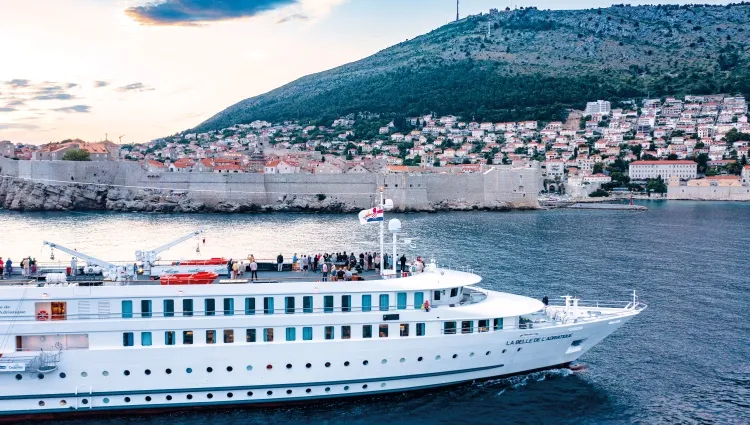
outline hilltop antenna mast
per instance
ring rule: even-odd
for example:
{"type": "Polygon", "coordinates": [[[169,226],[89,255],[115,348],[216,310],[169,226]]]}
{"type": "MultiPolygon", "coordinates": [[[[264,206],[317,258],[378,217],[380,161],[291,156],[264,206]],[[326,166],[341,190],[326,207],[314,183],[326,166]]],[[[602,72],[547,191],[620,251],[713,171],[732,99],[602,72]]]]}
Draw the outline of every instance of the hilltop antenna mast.
{"type": "Polygon", "coordinates": [[[456,15],[456,22],[458,22],[460,20],[459,9],[460,0],[457,0],[456,15]]]}

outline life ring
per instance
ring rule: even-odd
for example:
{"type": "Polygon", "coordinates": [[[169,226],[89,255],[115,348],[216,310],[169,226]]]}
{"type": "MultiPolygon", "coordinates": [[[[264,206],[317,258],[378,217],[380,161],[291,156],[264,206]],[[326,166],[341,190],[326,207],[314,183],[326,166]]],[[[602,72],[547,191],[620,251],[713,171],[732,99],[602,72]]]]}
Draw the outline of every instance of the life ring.
{"type": "Polygon", "coordinates": [[[44,310],[40,310],[37,314],[37,320],[42,321],[50,320],[49,319],[49,313],[44,310]]]}

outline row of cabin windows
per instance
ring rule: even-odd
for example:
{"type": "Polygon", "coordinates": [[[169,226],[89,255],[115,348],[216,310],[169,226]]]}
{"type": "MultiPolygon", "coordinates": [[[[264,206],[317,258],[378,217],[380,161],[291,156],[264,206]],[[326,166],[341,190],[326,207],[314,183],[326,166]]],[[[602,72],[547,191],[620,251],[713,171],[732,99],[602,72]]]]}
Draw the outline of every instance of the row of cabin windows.
{"type": "MultiPolygon", "coordinates": [[[[217,304],[215,298],[205,298],[203,312],[205,316],[213,316],[217,314],[217,304]]],[[[140,300],[140,317],[149,318],[154,314],[152,300],[140,300]]],[[[234,298],[223,298],[221,314],[229,316],[236,314],[234,298]]],[[[138,317],[134,312],[133,300],[122,300],[122,318],[129,318],[138,317]]],[[[166,298],[163,302],[163,317],[175,317],[175,300],[166,298]]],[[[182,316],[193,316],[196,312],[193,299],[182,299],[182,316]]],[[[284,297],[284,313],[293,314],[299,311],[296,307],[296,298],[292,296],[284,297]]],[[[252,297],[244,298],[244,315],[256,315],[256,299],[252,297]]],[[[390,294],[380,294],[378,300],[378,311],[390,311],[390,294]]],[[[372,295],[366,294],[361,296],[361,312],[369,312],[373,310],[372,295]]],[[[313,296],[302,296],[302,313],[314,313],[313,296]]],[[[275,314],[274,297],[263,297],[263,314],[275,314]]],[[[325,295],[323,299],[323,313],[334,313],[334,295],[325,295]]],[[[401,292],[396,294],[396,309],[403,310],[408,309],[407,298],[407,293],[401,292]]],[[[351,295],[341,295],[341,312],[353,312],[351,295]]],[[[424,292],[415,292],[413,308],[420,309],[424,301],[424,292]]],[[[439,300],[438,292],[437,290],[435,295],[439,300]]]]}
{"type": "MultiPolygon", "coordinates": [[[[235,342],[235,329],[226,329],[220,334],[215,330],[205,330],[205,344],[217,344],[219,336],[223,336],[223,344],[230,344],[235,342]]],[[[343,325],[337,334],[335,326],[324,326],[323,331],[325,340],[334,340],[337,335],[341,339],[352,339],[352,325],[343,325]]],[[[177,331],[164,331],[164,345],[177,345],[177,331]]],[[[152,332],[140,332],[140,346],[149,346],[153,345],[152,332]]],[[[297,340],[297,327],[286,327],[284,335],[286,341],[291,342],[297,340]]],[[[191,345],[195,342],[194,331],[182,331],[182,345],[191,345]]],[[[135,345],[135,332],[124,332],[123,337],[123,346],[130,347],[135,345]]],[[[274,328],[262,328],[262,341],[267,342],[274,342],[274,328]]],[[[249,343],[257,342],[258,335],[256,329],[245,329],[245,340],[249,343]]],[[[304,342],[313,339],[313,327],[302,327],[301,338],[304,342]]],[[[385,338],[389,336],[389,324],[380,324],[377,328],[379,338],[385,338]]],[[[402,322],[399,326],[399,336],[404,337],[410,336],[410,324],[402,322]]],[[[373,325],[362,325],[362,338],[367,339],[373,337],[373,325]]],[[[426,323],[415,323],[415,336],[424,336],[426,332],[426,323]]]]}
{"type": "MultiPolygon", "coordinates": [[[[474,321],[471,320],[467,321],[460,321],[460,333],[465,334],[474,333],[474,321]]],[[[443,327],[443,334],[454,334],[458,333],[456,321],[445,321],[443,327]]],[[[490,319],[482,319],[477,321],[477,332],[490,332],[490,319]]],[[[503,329],[503,318],[496,318],[492,320],[492,329],[496,331],[503,329]]]]}

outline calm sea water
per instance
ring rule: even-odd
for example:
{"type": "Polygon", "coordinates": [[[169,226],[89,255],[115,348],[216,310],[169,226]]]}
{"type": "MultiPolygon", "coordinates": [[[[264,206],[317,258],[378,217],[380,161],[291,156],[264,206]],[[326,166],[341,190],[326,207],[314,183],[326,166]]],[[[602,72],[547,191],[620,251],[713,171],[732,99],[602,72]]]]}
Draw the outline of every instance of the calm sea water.
{"type": "MultiPolygon", "coordinates": [[[[583,424],[618,423],[750,423],[750,204],[651,202],[646,213],[560,210],[539,212],[414,214],[399,216],[410,236],[419,237],[409,255],[435,256],[440,262],[471,266],[484,277],[485,287],[537,297],[575,294],[587,299],[628,300],[634,288],[650,308],[580,359],[589,366],[586,372],[553,371],[466,385],[414,395],[402,394],[357,401],[345,400],[304,407],[268,409],[234,409],[139,417],[115,417],[95,420],[107,424],[197,424],[280,423],[325,424],[522,423],[583,424]]],[[[163,215],[92,213],[17,213],[0,211],[0,256],[7,257],[35,256],[41,261],[49,260],[49,252],[40,248],[46,239],[107,259],[133,260],[133,250],[159,245],[199,227],[206,227],[206,244],[191,241],[163,255],[170,259],[219,256],[245,256],[250,253],[265,258],[307,252],[376,250],[378,228],[359,226],[355,216],[283,214],[265,215],[163,215]]]]}

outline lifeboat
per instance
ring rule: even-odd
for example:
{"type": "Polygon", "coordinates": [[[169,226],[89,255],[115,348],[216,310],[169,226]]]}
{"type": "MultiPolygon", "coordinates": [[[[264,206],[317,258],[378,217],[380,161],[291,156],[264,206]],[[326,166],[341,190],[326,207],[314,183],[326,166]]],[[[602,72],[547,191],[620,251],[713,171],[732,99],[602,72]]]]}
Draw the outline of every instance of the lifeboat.
{"type": "Polygon", "coordinates": [[[213,265],[225,265],[229,262],[226,258],[213,258],[205,260],[186,260],[178,262],[178,265],[188,265],[193,266],[200,265],[198,266],[213,265]]]}
{"type": "Polygon", "coordinates": [[[190,274],[178,274],[162,275],[160,278],[161,285],[196,285],[211,284],[217,279],[218,275],[217,273],[209,272],[204,271],[190,274]]]}

